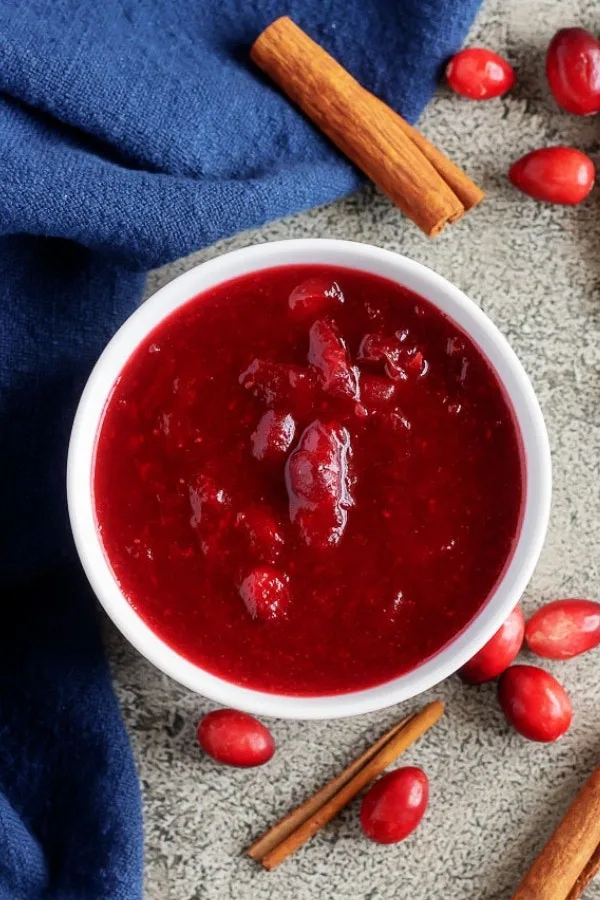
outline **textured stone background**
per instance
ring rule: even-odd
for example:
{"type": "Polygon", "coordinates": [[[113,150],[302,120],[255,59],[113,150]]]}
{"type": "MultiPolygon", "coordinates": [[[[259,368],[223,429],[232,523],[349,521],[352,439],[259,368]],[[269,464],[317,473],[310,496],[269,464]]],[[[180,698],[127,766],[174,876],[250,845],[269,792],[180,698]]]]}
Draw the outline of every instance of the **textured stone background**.
{"type": "MultiPolygon", "coordinates": [[[[279,746],[275,759],[262,770],[243,772],[216,766],[202,756],[194,741],[195,722],[212,705],[168,680],[138,656],[107,624],[107,635],[116,683],[138,762],[146,805],[147,900],[346,900],[505,900],[588,771],[600,760],[598,700],[600,651],[566,664],[551,666],[572,694],[576,713],[571,733],[553,747],[528,743],[507,729],[498,710],[492,686],[466,690],[454,677],[430,693],[448,701],[448,715],[440,726],[405,756],[406,762],[423,765],[431,779],[431,804],[423,825],[406,843],[385,849],[360,837],[356,803],[276,872],[264,873],[241,853],[256,835],[328,778],[400,714],[397,709],[339,722],[301,723],[271,722],[279,746]]],[[[527,611],[556,596],[600,596],[600,194],[598,190],[580,209],[539,206],[511,189],[504,176],[511,161],[528,150],[548,144],[573,143],[599,159],[600,119],[578,120],[558,111],[545,88],[542,54],[557,27],[580,23],[600,34],[600,4],[595,0],[487,0],[469,39],[504,51],[518,68],[519,85],[508,98],[477,105],[440,91],[422,119],[421,128],[486,187],[489,197],[481,209],[431,243],[371,188],[345,201],[244,234],[151,275],[148,293],[186,268],[227,249],[267,240],[308,236],[349,238],[400,251],[436,269],[471,295],[507,335],[532,378],[546,417],[553,452],[555,487],[550,529],[543,556],[524,600],[527,611]]],[[[600,900],[600,880],[585,896],[600,900]]]]}

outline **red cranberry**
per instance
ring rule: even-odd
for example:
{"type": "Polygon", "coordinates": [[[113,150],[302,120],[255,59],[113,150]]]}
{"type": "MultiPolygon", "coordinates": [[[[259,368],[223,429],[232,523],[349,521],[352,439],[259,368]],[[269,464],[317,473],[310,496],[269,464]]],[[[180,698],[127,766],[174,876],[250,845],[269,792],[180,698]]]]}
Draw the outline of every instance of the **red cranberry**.
{"type": "Polygon", "coordinates": [[[389,379],[383,376],[366,373],[361,373],[360,378],[360,388],[361,402],[363,406],[369,414],[374,414],[382,410],[389,409],[395,399],[396,393],[396,384],[389,379]]]}
{"type": "Polygon", "coordinates": [[[521,609],[518,605],[511,613],[501,627],[476,655],[459,671],[460,676],[466,683],[477,684],[491,680],[497,677],[513,662],[522,646],[525,627],[524,615],[521,609]]]}
{"type": "Polygon", "coordinates": [[[526,642],[530,650],[540,656],[552,659],[568,659],[594,648],[600,644],[600,603],[582,599],[563,599],[551,602],[541,607],[528,621],[525,632],[526,642]]]}
{"type": "Polygon", "coordinates": [[[398,335],[385,335],[377,333],[369,333],[364,336],[361,342],[358,353],[357,359],[362,362],[392,364],[394,367],[398,365],[401,346],[407,336],[405,332],[402,332],[398,335]]]}
{"type": "Polygon", "coordinates": [[[343,340],[333,325],[325,320],[318,320],[311,327],[309,337],[309,346],[308,361],[317,370],[322,387],[325,392],[335,396],[356,399],[358,395],[358,379],[356,370],[352,367],[348,351],[343,340]]]}
{"type": "Polygon", "coordinates": [[[274,462],[282,460],[285,456],[294,439],[296,426],[291,414],[271,409],[264,413],[255,431],[251,436],[252,444],[252,452],[256,459],[274,462]]]}
{"type": "Polygon", "coordinates": [[[575,205],[584,201],[593,188],[595,179],[595,165],[588,156],[580,151],[570,147],[558,146],[532,151],[515,162],[509,170],[509,178],[513,185],[523,192],[536,199],[547,202],[570,205],[575,205]]]}
{"type": "Polygon", "coordinates": [[[272,564],[276,562],[284,545],[284,538],[283,533],[273,514],[264,506],[253,505],[237,514],[235,524],[242,539],[243,552],[255,560],[272,564]]]}
{"type": "Polygon", "coordinates": [[[262,765],[271,759],[275,750],[275,742],[269,730],[253,716],[231,709],[219,709],[205,715],[198,725],[197,738],[202,749],[217,762],[238,767],[250,767],[262,765]]]}
{"type": "Polygon", "coordinates": [[[270,567],[254,568],[242,581],[239,588],[240,595],[251,617],[256,620],[265,621],[272,621],[280,619],[286,615],[290,597],[288,579],[284,573],[270,567]]]}
{"type": "Polygon", "coordinates": [[[546,60],[546,70],[548,82],[553,95],[559,105],[568,112],[578,115],[591,115],[600,111],[600,42],[590,33],[582,28],[573,27],[560,30],[553,38],[548,48],[546,60]]]}
{"type": "Polygon", "coordinates": [[[348,508],[352,503],[349,487],[348,458],[350,447],[350,438],[347,430],[341,426],[316,420],[305,429],[296,448],[289,457],[286,466],[286,477],[292,522],[297,524],[304,541],[310,546],[322,548],[338,543],[346,526],[348,508]]]}
{"type": "Polygon", "coordinates": [[[190,502],[192,509],[192,525],[204,524],[217,525],[221,523],[226,513],[231,508],[231,501],[225,490],[219,487],[213,478],[201,473],[189,487],[190,502]]]}
{"type": "Polygon", "coordinates": [[[570,700],[562,685],[549,673],[537,667],[525,665],[516,665],[508,668],[501,677],[498,688],[498,695],[501,708],[508,721],[520,734],[531,740],[541,742],[553,742],[560,738],[569,728],[572,720],[572,708],[570,700]]]}
{"type": "Polygon", "coordinates": [[[400,331],[393,335],[369,334],[365,335],[359,348],[358,357],[359,361],[371,363],[384,363],[384,369],[388,377],[396,381],[406,381],[410,378],[419,377],[427,372],[427,364],[421,352],[407,341],[408,331],[400,331]]]}
{"type": "Polygon", "coordinates": [[[241,385],[270,408],[284,408],[293,415],[297,414],[301,417],[314,406],[315,390],[314,376],[311,371],[298,366],[256,359],[251,364],[240,376],[239,380],[241,385]]]}
{"type": "Polygon", "coordinates": [[[449,62],[446,69],[446,78],[451,89],[456,93],[467,98],[475,100],[485,100],[497,97],[509,91],[515,83],[515,74],[511,65],[501,56],[485,48],[468,48],[457,53],[449,62]]]}
{"type": "Polygon", "coordinates": [[[198,536],[202,552],[208,557],[215,558],[227,553],[226,538],[231,522],[231,500],[226,491],[218,486],[214,479],[204,474],[200,474],[188,488],[192,515],[190,521],[198,536]]]}
{"type": "Polygon", "coordinates": [[[419,767],[403,767],[386,774],[376,782],[363,797],[360,812],[360,820],[363,831],[371,840],[385,844],[397,843],[405,839],[419,825],[427,807],[429,795],[429,784],[427,776],[419,767]]]}
{"type": "Polygon", "coordinates": [[[309,279],[294,288],[289,298],[289,306],[292,317],[300,321],[310,321],[327,312],[339,305],[344,303],[344,295],[338,283],[329,279],[317,276],[309,279]]]}

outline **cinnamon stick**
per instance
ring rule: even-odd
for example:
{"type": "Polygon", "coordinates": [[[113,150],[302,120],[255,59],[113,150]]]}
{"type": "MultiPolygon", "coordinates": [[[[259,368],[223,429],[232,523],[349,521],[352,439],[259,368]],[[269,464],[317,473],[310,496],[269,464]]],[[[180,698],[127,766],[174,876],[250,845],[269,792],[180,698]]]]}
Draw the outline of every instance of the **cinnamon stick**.
{"type": "Polygon", "coordinates": [[[594,875],[600,864],[598,853],[600,845],[600,765],[591,775],[578,794],[572,804],[514,893],[512,900],[576,900],[594,875]]]}
{"type": "Polygon", "coordinates": [[[483,200],[485,196],[484,191],[468,177],[464,171],[447,157],[415,128],[412,126],[397,113],[392,112],[399,126],[423,153],[460,200],[466,211],[470,210],[483,200]]]}
{"type": "Polygon", "coordinates": [[[313,815],[351,779],[368,762],[376,755],[379,750],[413,718],[413,714],[399,721],[386,732],[371,746],[338,775],[331,780],[322,788],[269,829],[266,833],[249,847],[246,853],[255,860],[260,861],[276,846],[313,815]]]}
{"type": "Polygon", "coordinates": [[[586,888],[595,877],[600,870],[600,845],[593,854],[573,887],[567,896],[567,900],[579,900],[586,888]]]}
{"type": "Polygon", "coordinates": [[[436,236],[448,222],[455,221],[483,195],[459,168],[455,167],[419,135],[415,138],[410,125],[361,85],[338,63],[287,16],[274,21],[258,38],[251,49],[251,57],[341,150],[429,236],[436,236]],[[468,204],[461,202],[460,196],[464,196],[468,204]]]}
{"type": "MultiPolygon", "coordinates": [[[[445,707],[441,701],[434,701],[392,730],[392,737],[378,742],[379,748],[364,765],[358,768],[348,780],[343,781],[344,772],[340,778],[342,786],[329,796],[324,788],[300,808],[310,812],[307,818],[302,814],[294,818],[294,825],[299,819],[301,823],[290,831],[288,826],[290,820],[287,816],[247,851],[254,858],[259,859],[264,868],[271,870],[275,868],[333,818],[370,782],[375,778],[440,718],[445,707]],[[316,801],[319,794],[328,798],[320,805],[316,801]]],[[[356,768],[359,760],[351,765],[356,768]]]]}

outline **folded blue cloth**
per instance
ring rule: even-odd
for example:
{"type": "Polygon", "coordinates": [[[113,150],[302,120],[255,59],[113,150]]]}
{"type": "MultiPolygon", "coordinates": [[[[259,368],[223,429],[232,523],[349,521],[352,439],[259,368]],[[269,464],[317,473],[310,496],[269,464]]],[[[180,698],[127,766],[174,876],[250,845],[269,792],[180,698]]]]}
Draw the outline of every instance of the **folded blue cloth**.
{"type": "Polygon", "coordinates": [[[414,121],[433,91],[440,63],[459,46],[480,0],[289,0],[6,0],[0,10],[0,568],[3,619],[0,638],[0,900],[67,898],[129,900],[141,897],[142,847],[140,801],[134,767],[97,634],[93,602],[76,562],[67,522],[64,483],[68,434],[77,398],[92,364],[109,337],[140,300],[144,271],[239,230],[349,193],[361,183],[357,172],[248,61],[248,45],[269,22],[287,12],[369,87],[414,121]]]}

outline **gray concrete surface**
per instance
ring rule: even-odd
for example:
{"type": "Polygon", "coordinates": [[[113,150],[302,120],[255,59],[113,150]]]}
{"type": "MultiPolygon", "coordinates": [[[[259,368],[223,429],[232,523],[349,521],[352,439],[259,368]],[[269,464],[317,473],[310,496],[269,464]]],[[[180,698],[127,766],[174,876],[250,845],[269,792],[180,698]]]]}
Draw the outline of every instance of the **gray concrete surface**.
{"type": "MultiPolygon", "coordinates": [[[[343,766],[350,757],[399,715],[398,709],[344,721],[313,723],[271,722],[279,750],[271,764],[258,771],[236,771],[213,765],[194,745],[195,723],[212,705],[175,684],[144,662],[107,624],[107,635],[115,679],[142,778],[146,820],[147,900],[457,900],[505,900],[588,771],[600,760],[598,700],[600,651],[571,662],[550,666],[571,692],[576,713],[570,734],[551,747],[529,743],[509,731],[499,713],[492,686],[466,690],[454,677],[429,693],[447,700],[446,720],[404,758],[425,768],[431,778],[431,805],[422,827],[404,844],[388,848],[370,844],[360,836],[356,803],[276,872],[266,874],[241,854],[245,846],[265,828],[343,766]]],[[[543,556],[523,601],[527,611],[556,596],[600,596],[600,190],[578,209],[540,206],[512,190],[504,177],[510,162],[528,149],[555,143],[573,143],[598,158],[600,119],[579,120],[559,112],[546,91],[542,53],[556,28],[578,22],[600,33],[600,6],[596,0],[488,0],[472,31],[471,43],[484,43],[507,53],[518,69],[519,84],[508,99],[473,105],[441,91],[422,118],[421,128],[486,187],[489,198],[478,211],[431,243],[370,188],[345,201],[248,232],[151,275],[149,292],[193,264],[232,247],[280,238],[330,236],[365,241],[402,252],[431,266],[469,293],[502,329],[525,364],[540,398],[552,444],[555,484],[551,524],[543,556]]],[[[600,900],[600,879],[585,897],[600,900]]]]}

